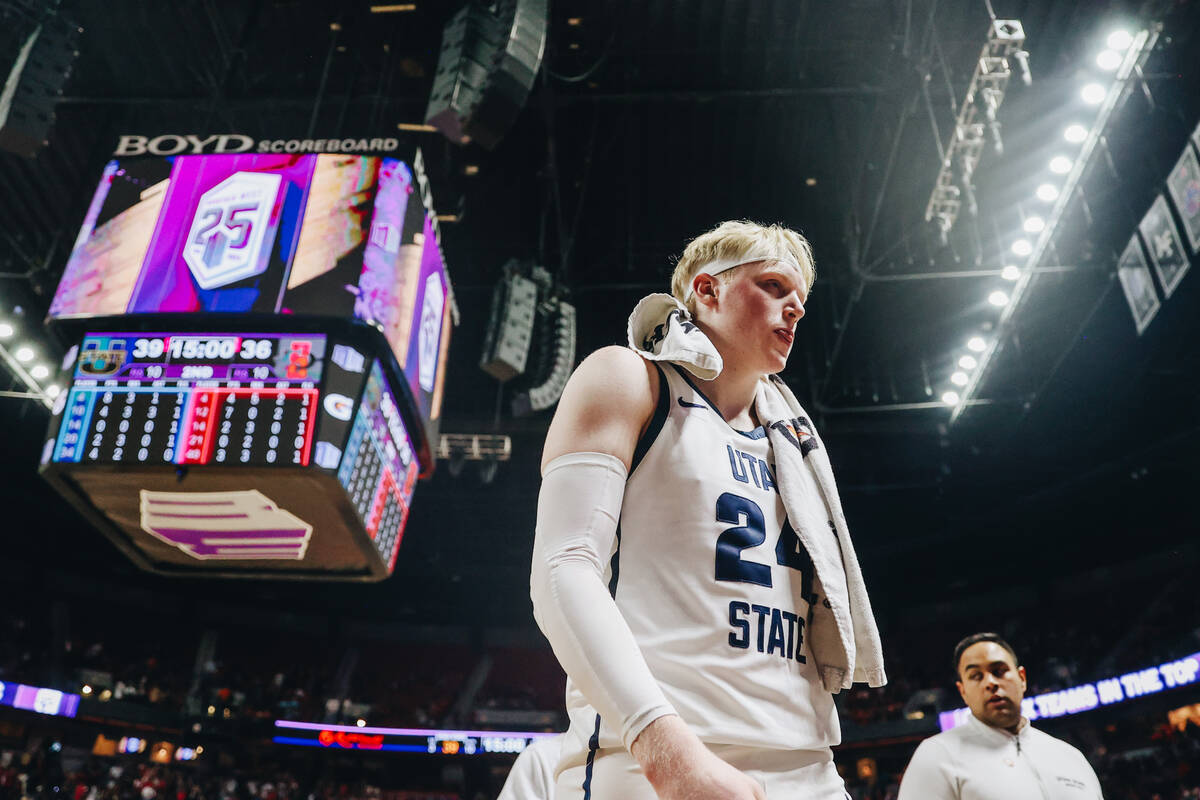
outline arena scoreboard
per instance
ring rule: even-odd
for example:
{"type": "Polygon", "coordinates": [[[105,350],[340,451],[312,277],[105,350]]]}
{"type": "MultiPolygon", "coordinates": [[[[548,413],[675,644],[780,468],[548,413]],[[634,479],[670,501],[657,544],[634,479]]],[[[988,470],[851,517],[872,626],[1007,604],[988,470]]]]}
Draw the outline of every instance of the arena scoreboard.
{"type": "Polygon", "coordinates": [[[419,478],[432,472],[450,327],[456,314],[422,162],[363,156],[245,154],[114,161],[107,166],[51,307],[50,325],[68,349],[41,459],[41,473],[137,564],[156,573],[378,581],[393,571],[419,478]]]}
{"type": "Polygon", "coordinates": [[[57,463],[162,464],[282,464],[308,466],[311,455],[326,337],[322,335],[161,334],[89,334],[82,340],[52,460],[57,463]]]}

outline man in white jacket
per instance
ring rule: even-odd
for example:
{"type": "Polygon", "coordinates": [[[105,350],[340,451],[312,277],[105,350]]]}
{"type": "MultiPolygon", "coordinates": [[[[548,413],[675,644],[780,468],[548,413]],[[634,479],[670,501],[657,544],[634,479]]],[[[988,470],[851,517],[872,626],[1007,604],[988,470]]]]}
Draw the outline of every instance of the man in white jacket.
{"type": "Polygon", "coordinates": [[[971,712],[965,724],[929,738],[918,747],[902,779],[898,800],[1102,800],[1102,793],[1095,772],[1078,749],[1035,728],[1021,715],[1021,705],[1027,685],[1025,668],[1019,665],[1014,649],[996,633],[977,633],[963,639],[955,648],[954,661],[958,689],[971,712]]]}

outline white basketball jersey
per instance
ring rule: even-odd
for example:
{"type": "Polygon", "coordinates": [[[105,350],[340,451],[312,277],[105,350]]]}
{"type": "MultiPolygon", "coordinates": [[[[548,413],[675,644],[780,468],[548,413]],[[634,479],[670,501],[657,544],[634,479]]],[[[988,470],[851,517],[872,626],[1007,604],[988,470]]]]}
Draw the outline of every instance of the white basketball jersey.
{"type": "MultiPolygon", "coordinates": [[[[668,701],[703,741],[771,749],[822,749],[840,742],[840,730],[832,696],[820,684],[807,640],[815,572],[788,519],[776,485],[774,460],[765,430],[737,432],[720,415],[691,380],[673,365],[663,364],[658,409],[635,454],[623,500],[616,547],[606,576],[611,593],[668,701]]],[[[568,680],[567,704],[575,746],[595,748],[621,747],[620,738],[568,680]]],[[[829,514],[824,505],[804,511],[808,524],[826,525],[829,514]]],[[[802,478],[815,482],[810,497],[822,497],[810,470],[802,478]]]]}

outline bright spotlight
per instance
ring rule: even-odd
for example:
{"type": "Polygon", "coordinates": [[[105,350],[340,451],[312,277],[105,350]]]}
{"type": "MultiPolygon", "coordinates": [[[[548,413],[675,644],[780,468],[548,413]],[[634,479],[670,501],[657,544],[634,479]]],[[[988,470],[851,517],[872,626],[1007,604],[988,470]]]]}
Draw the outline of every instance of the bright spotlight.
{"type": "Polygon", "coordinates": [[[1064,129],[1064,138],[1067,142],[1075,144],[1082,143],[1087,137],[1088,131],[1084,126],[1077,124],[1073,124],[1064,129]]]}
{"type": "Polygon", "coordinates": [[[963,355],[958,362],[959,367],[965,370],[974,369],[978,363],[974,357],[969,355],[963,355]]]}
{"type": "Polygon", "coordinates": [[[33,367],[30,372],[33,378],[40,380],[46,378],[49,374],[49,370],[46,366],[39,364],[33,367]]]}
{"type": "Polygon", "coordinates": [[[359,718],[356,722],[357,727],[365,727],[366,725],[366,720],[361,718],[359,718]]]}
{"type": "Polygon", "coordinates": [[[1026,218],[1023,223],[1023,229],[1029,233],[1040,233],[1045,227],[1045,222],[1043,218],[1039,216],[1034,215],[1026,218]]]}
{"type": "Polygon", "coordinates": [[[1118,30],[1111,33],[1107,38],[1106,44],[1111,50],[1118,51],[1123,51],[1129,48],[1133,41],[1133,37],[1128,31],[1122,30],[1118,30]]]}
{"type": "Polygon", "coordinates": [[[1014,241],[1011,246],[1011,250],[1015,255],[1023,257],[1028,256],[1032,253],[1033,248],[1031,243],[1026,239],[1022,238],[1014,241]]]}
{"type": "Polygon", "coordinates": [[[1091,83],[1084,86],[1081,91],[1081,96],[1084,101],[1091,105],[1096,105],[1102,102],[1107,95],[1107,91],[1105,87],[1097,83],[1091,83]]]}
{"type": "Polygon", "coordinates": [[[950,381],[957,386],[965,386],[969,379],[968,375],[965,372],[957,371],[950,376],[950,381]]]}
{"type": "Polygon", "coordinates": [[[1113,71],[1121,64],[1122,58],[1120,54],[1113,50],[1106,49],[1099,53],[1096,59],[1097,66],[1106,71],[1113,71]]]}
{"type": "Polygon", "coordinates": [[[57,397],[61,392],[61,388],[58,386],[53,384],[45,388],[46,395],[52,399],[57,397]]]}
{"type": "Polygon", "coordinates": [[[948,391],[941,394],[941,399],[944,404],[948,406],[954,406],[958,404],[960,400],[960,397],[957,392],[952,391],[948,391]]]}
{"type": "Polygon", "coordinates": [[[7,338],[11,336],[14,332],[13,328],[10,324],[6,323],[0,323],[0,338],[7,338]]]}
{"type": "Polygon", "coordinates": [[[1066,174],[1072,169],[1072,161],[1065,156],[1060,156],[1053,157],[1049,163],[1049,167],[1051,171],[1057,174],[1066,174]]]}
{"type": "Polygon", "coordinates": [[[1010,281],[1015,281],[1019,279],[1020,275],[1020,271],[1018,267],[1014,265],[1007,265],[1002,269],[1001,276],[1003,280],[1010,281]]]}
{"type": "Polygon", "coordinates": [[[1003,307],[1009,302],[1009,298],[1007,294],[1000,290],[993,290],[988,297],[988,302],[994,306],[999,307],[1003,307]]]}
{"type": "Polygon", "coordinates": [[[1059,194],[1058,188],[1052,184],[1045,183],[1038,186],[1035,193],[1037,198],[1042,201],[1047,203],[1052,202],[1058,198],[1059,194]]]}
{"type": "Polygon", "coordinates": [[[15,351],[15,356],[19,362],[27,362],[33,359],[34,353],[30,347],[26,346],[21,346],[15,351]]]}
{"type": "Polygon", "coordinates": [[[982,337],[974,336],[969,339],[966,345],[968,349],[974,352],[981,352],[986,349],[986,342],[982,337]]]}

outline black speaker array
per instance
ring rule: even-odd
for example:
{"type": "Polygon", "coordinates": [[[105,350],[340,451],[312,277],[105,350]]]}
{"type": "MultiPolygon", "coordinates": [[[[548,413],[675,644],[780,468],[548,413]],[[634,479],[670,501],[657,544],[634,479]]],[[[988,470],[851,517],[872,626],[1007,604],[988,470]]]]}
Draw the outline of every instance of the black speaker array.
{"type": "Polygon", "coordinates": [[[0,100],[0,149],[32,158],[46,142],[55,120],[55,106],[74,65],[80,29],[63,18],[51,14],[25,37],[8,74],[0,100]]]}
{"type": "Polygon", "coordinates": [[[436,127],[450,140],[460,144],[474,141],[489,149],[493,149],[511,125],[528,98],[543,57],[548,25],[548,0],[498,0],[490,5],[472,0],[445,26],[437,70],[426,115],[426,122],[436,127]]]}

